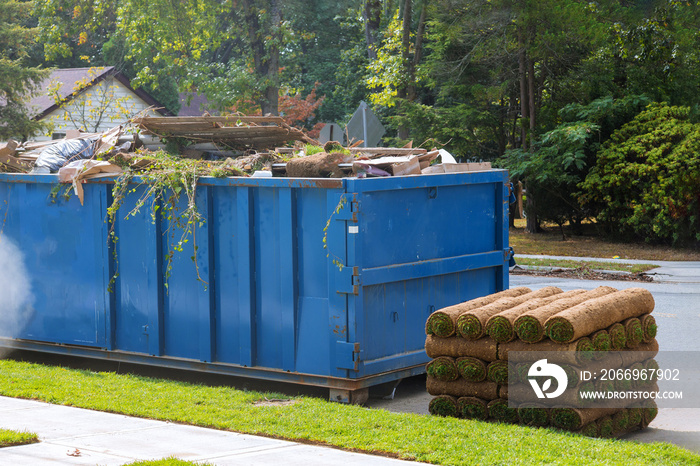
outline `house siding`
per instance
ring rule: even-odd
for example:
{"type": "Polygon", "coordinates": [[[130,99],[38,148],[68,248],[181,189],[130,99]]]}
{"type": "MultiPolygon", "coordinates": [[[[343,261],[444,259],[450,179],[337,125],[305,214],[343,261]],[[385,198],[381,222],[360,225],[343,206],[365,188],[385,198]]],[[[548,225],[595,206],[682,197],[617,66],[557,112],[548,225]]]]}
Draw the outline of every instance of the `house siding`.
{"type": "Polygon", "coordinates": [[[77,129],[88,132],[102,132],[120,124],[126,123],[130,118],[149,107],[147,103],[116,79],[109,77],[89,87],[73,99],[66,103],[64,107],[55,110],[45,116],[43,120],[51,125],[47,133],[39,135],[33,140],[43,141],[52,139],[52,133],[64,133],[68,130],[77,129]]]}

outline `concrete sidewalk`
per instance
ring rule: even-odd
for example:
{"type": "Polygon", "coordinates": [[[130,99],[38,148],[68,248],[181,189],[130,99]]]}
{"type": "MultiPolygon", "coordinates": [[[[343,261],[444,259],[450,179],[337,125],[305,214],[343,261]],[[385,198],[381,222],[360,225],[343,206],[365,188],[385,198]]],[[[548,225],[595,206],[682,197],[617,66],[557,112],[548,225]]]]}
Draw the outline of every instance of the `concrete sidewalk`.
{"type": "Polygon", "coordinates": [[[30,431],[38,434],[41,443],[12,447],[0,448],[0,464],[17,466],[68,465],[123,465],[139,460],[160,459],[173,456],[185,460],[209,463],[215,465],[253,465],[386,466],[415,465],[419,463],[343,451],[335,449],[224,431],[170,423],[13,398],[0,397],[0,426],[5,429],[30,431]]]}

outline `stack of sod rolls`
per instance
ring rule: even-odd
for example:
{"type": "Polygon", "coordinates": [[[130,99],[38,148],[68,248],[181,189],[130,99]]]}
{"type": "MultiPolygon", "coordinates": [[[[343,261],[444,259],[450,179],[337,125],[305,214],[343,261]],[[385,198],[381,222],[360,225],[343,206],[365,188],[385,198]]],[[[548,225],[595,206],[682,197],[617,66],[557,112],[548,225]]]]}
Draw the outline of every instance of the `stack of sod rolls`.
{"type": "MultiPolygon", "coordinates": [[[[634,359],[638,351],[658,353],[655,321],[653,317],[654,301],[650,293],[642,288],[619,290],[603,286],[589,291],[581,289],[565,292],[555,287],[546,287],[536,291],[521,286],[438,310],[430,315],[426,323],[426,352],[432,360],[427,366],[427,390],[433,397],[428,408],[432,414],[473,419],[517,423],[533,426],[550,426],[594,436],[618,436],[635,429],[646,427],[656,415],[656,406],[652,403],[624,408],[574,408],[578,399],[563,399],[561,408],[549,409],[537,404],[524,404],[515,409],[508,406],[508,351],[561,351],[570,366],[565,368],[569,377],[569,388],[576,388],[575,396],[584,390],[629,389],[629,386],[603,386],[578,379],[578,367],[604,355],[604,351],[629,351],[629,357],[617,357],[616,364],[644,368],[656,362],[634,359]]],[[[528,364],[516,368],[520,384],[510,386],[515,392],[526,389],[528,364]]],[[[608,359],[599,364],[611,364],[608,359]]]]}

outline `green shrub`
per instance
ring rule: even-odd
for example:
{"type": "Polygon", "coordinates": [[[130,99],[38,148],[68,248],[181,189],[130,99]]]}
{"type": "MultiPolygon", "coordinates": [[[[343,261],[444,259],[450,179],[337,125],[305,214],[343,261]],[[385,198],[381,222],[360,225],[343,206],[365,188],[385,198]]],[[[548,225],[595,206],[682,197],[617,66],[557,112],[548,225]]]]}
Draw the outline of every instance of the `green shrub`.
{"type": "Polygon", "coordinates": [[[661,242],[679,244],[700,241],[700,125],[691,121],[689,107],[672,107],[665,104],[651,104],[632,121],[615,132],[598,153],[596,165],[580,185],[582,202],[586,205],[595,206],[599,213],[597,219],[609,233],[625,239],[643,239],[649,242],[661,242]]]}

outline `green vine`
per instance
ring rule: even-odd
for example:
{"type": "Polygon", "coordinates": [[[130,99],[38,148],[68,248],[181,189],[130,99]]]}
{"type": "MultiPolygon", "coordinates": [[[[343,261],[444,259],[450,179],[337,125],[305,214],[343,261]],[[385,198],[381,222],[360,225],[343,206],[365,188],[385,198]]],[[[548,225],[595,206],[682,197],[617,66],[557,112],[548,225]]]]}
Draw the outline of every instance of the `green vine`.
{"type": "Polygon", "coordinates": [[[59,196],[67,201],[72,197],[73,193],[73,186],[70,184],[66,185],[60,184],[56,184],[52,189],[49,195],[49,197],[52,203],[56,203],[59,196]]]}
{"type": "MultiPolygon", "coordinates": [[[[166,290],[172,270],[174,254],[183,252],[184,246],[192,239],[194,253],[191,258],[195,265],[197,280],[207,286],[207,282],[201,277],[197,261],[198,248],[196,238],[196,229],[203,226],[206,221],[196,206],[196,198],[197,180],[203,173],[206,162],[172,157],[164,152],[160,151],[152,155],[140,158],[140,168],[128,170],[117,179],[112,190],[113,202],[107,209],[107,216],[110,227],[110,240],[116,245],[119,239],[116,235],[114,227],[117,214],[120,210],[126,196],[137,192],[141,186],[145,188],[132,209],[124,215],[125,220],[136,215],[145,207],[150,209],[151,222],[155,224],[158,215],[169,223],[167,231],[170,247],[164,257],[166,262],[164,274],[166,290]],[[187,206],[182,210],[178,205],[182,195],[186,196],[187,206]]],[[[116,267],[110,283],[110,289],[119,274],[116,247],[113,251],[116,267]]]]}
{"type": "MultiPolygon", "coordinates": [[[[322,239],[324,249],[328,249],[327,238],[329,228],[332,220],[334,216],[339,214],[343,210],[347,204],[347,200],[343,195],[338,204],[331,215],[328,219],[325,226],[323,230],[324,231],[323,240],[322,239]]],[[[342,272],[344,265],[337,256],[333,255],[332,263],[342,272]]],[[[326,257],[330,257],[330,251],[326,253],[326,257]]]]}

